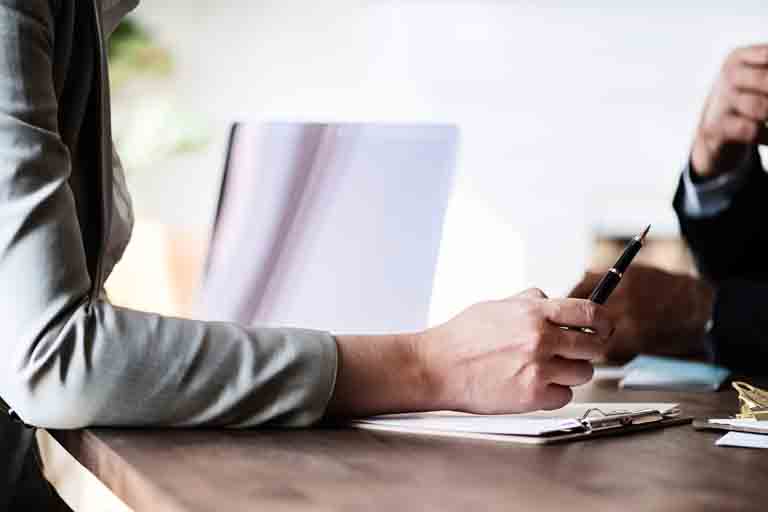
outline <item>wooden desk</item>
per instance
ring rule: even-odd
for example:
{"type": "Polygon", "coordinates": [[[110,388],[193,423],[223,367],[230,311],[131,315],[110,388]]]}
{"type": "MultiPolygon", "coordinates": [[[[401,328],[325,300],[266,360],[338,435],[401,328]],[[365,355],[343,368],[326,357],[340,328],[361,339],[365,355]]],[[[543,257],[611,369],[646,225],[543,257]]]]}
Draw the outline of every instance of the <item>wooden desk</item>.
{"type": "MultiPolygon", "coordinates": [[[[95,430],[54,434],[57,439],[130,507],[138,511],[249,511],[338,510],[455,511],[473,510],[600,511],[641,511],[764,510],[768,503],[768,454],[759,450],[714,447],[718,434],[697,432],[687,425],[652,432],[555,446],[541,447],[349,430],[265,431],[153,431],[95,430]]],[[[579,401],[680,401],[686,413],[694,416],[725,415],[735,412],[736,393],[692,394],[616,391],[614,386],[594,384],[576,391],[579,401]]]]}

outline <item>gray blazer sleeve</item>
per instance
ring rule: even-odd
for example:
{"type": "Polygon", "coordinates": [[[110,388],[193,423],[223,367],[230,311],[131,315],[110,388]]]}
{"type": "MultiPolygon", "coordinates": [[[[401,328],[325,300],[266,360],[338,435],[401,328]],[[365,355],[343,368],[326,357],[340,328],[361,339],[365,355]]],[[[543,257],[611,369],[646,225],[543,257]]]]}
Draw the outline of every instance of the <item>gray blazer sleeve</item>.
{"type": "Polygon", "coordinates": [[[215,426],[248,427],[267,422],[290,426],[305,426],[321,418],[333,389],[337,362],[336,341],[326,333],[287,329],[249,329],[238,325],[181,320],[119,308],[89,296],[90,280],[72,192],[67,181],[72,169],[69,154],[57,131],[57,103],[52,80],[53,22],[56,3],[52,0],[0,0],[0,287],[0,328],[3,353],[0,359],[0,393],[26,423],[48,428],[77,428],[87,426],[215,426]]]}

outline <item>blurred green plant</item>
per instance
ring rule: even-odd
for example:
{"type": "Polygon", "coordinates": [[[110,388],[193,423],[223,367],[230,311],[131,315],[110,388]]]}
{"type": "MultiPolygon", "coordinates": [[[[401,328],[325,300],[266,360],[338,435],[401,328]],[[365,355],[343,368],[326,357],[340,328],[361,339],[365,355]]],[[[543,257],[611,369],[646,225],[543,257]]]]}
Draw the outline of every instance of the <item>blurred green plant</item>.
{"type": "Polygon", "coordinates": [[[129,17],[120,24],[110,38],[108,49],[112,87],[118,88],[137,76],[148,76],[163,77],[170,76],[173,71],[173,60],[169,52],[155,42],[147,30],[134,19],[129,17]]]}
{"type": "Polygon", "coordinates": [[[209,129],[200,115],[180,106],[173,93],[175,85],[173,81],[174,70],[173,59],[169,51],[157,43],[154,37],[134,18],[128,17],[118,26],[111,36],[108,47],[111,87],[117,93],[113,95],[113,133],[116,145],[129,172],[155,168],[164,160],[175,155],[190,153],[204,149],[210,141],[209,129]]]}

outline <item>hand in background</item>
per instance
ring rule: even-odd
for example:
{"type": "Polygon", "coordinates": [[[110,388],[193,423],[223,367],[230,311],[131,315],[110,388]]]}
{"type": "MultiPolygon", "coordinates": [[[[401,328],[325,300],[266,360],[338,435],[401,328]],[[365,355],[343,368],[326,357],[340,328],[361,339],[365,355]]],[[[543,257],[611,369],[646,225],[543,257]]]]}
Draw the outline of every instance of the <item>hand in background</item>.
{"type": "MultiPolygon", "coordinates": [[[[669,273],[659,269],[641,265],[632,265],[624,275],[623,279],[605,305],[616,320],[616,331],[610,340],[606,353],[607,361],[624,362],[641,353],[700,359],[706,359],[710,353],[704,341],[705,324],[710,318],[714,296],[713,288],[704,281],[687,275],[669,273]]],[[[603,274],[587,272],[582,280],[569,295],[578,298],[587,298],[603,274]]]]}
{"type": "Polygon", "coordinates": [[[768,115],[768,44],[734,50],[726,60],[706,102],[693,145],[692,156],[693,171],[701,177],[713,177],[724,172],[736,169],[757,143],[768,144],[768,130],[765,125],[768,115]]]}

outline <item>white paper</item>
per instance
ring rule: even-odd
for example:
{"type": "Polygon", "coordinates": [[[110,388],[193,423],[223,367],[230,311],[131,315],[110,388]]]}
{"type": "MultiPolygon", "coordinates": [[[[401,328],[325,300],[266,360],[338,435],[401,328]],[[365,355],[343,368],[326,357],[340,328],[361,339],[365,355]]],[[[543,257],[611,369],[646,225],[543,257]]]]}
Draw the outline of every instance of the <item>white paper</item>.
{"type": "Polygon", "coordinates": [[[730,432],[715,442],[717,446],[735,447],[768,449],[768,435],[762,434],[735,432],[730,432]]]}
{"type": "Polygon", "coordinates": [[[401,431],[432,431],[531,436],[537,436],[574,429],[582,428],[582,424],[578,421],[589,410],[599,410],[609,414],[636,412],[646,410],[657,410],[663,413],[667,413],[677,408],[677,404],[663,403],[581,403],[572,404],[555,411],[541,411],[524,414],[500,415],[474,415],[449,412],[406,414],[379,416],[357,421],[355,423],[395,429],[401,431]]]}
{"type": "Polygon", "coordinates": [[[421,430],[432,430],[458,432],[493,434],[522,435],[539,435],[582,427],[581,423],[572,419],[529,418],[497,415],[493,416],[468,416],[429,414],[415,414],[389,418],[376,418],[362,421],[369,423],[373,423],[383,426],[421,430]]]}
{"type": "Polygon", "coordinates": [[[726,425],[738,427],[744,427],[752,429],[763,430],[768,434],[768,421],[747,420],[739,419],[710,419],[708,423],[726,425]]]}

